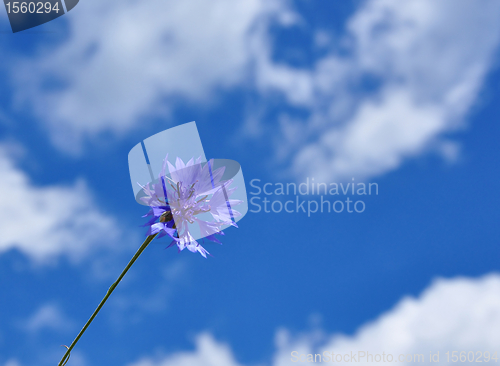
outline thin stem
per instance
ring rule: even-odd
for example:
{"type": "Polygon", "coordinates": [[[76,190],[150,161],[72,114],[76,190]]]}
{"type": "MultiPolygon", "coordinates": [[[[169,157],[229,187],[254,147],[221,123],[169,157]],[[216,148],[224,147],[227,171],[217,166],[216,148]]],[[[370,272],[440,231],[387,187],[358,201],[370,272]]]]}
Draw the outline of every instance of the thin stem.
{"type": "Polygon", "coordinates": [[[154,234],[147,237],[146,239],[127,265],[118,278],[111,286],[108,290],[105,296],[100,303],[92,315],[69,347],[65,346],[67,350],[63,357],[57,366],[64,366],[68,361],[70,356],[70,352],[99,312],[111,294],[122,279],[130,268],[150,243],[158,234],[154,234]]]}

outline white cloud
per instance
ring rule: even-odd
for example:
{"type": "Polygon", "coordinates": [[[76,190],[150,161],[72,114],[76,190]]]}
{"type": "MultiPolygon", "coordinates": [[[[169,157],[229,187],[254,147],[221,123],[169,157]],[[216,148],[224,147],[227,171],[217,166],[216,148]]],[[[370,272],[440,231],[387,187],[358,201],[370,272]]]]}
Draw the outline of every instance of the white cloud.
{"type": "Polygon", "coordinates": [[[58,307],[52,304],[45,304],[38,309],[27,319],[19,323],[20,327],[28,332],[33,334],[38,332],[43,329],[50,329],[60,331],[71,329],[72,322],[64,315],[58,307]]]}
{"type": "Polygon", "coordinates": [[[113,0],[104,2],[81,2],[73,13],[69,14],[70,36],[63,44],[49,47],[43,55],[17,64],[14,69],[18,101],[28,100],[37,114],[48,123],[55,142],[61,147],[72,150],[78,146],[81,138],[108,130],[116,134],[127,132],[141,123],[141,116],[167,114],[173,101],[183,99],[198,102],[210,101],[215,91],[233,86],[244,81],[249,60],[248,36],[257,18],[266,13],[270,7],[269,1],[257,0],[245,0],[236,2],[229,0],[201,1],[197,0],[175,1],[155,0],[146,2],[138,0],[113,0]],[[52,88],[46,84],[56,84],[52,88]]]}
{"type": "Polygon", "coordinates": [[[100,212],[96,206],[91,194],[83,181],[79,181],[71,186],[56,185],[43,187],[35,186],[24,172],[15,166],[5,146],[0,146],[0,190],[2,194],[0,198],[0,253],[13,249],[17,249],[37,261],[45,261],[60,255],[66,255],[75,261],[83,257],[94,245],[103,245],[108,241],[118,237],[117,226],[112,218],[100,212]]]}
{"type": "MultiPolygon", "coordinates": [[[[336,335],[332,337],[320,347],[315,347],[305,338],[298,340],[298,344],[289,343],[279,351],[282,362],[277,364],[290,365],[290,352],[297,347],[302,347],[305,353],[321,353],[325,351],[343,354],[361,351],[370,352],[374,354],[392,354],[395,360],[401,354],[424,354],[425,364],[429,364],[429,352],[436,353],[440,351],[440,364],[446,364],[445,352],[454,350],[465,351],[488,351],[493,355],[500,343],[500,275],[493,274],[477,279],[460,278],[449,280],[440,279],[436,281],[417,298],[408,297],[403,299],[391,310],[381,316],[375,321],[361,327],[355,335],[351,336],[336,335]]],[[[358,362],[359,365],[373,364],[373,362],[358,362]]]]}
{"type": "MultiPolygon", "coordinates": [[[[276,339],[276,351],[273,359],[265,363],[274,366],[294,365],[298,362],[291,362],[291,352],[296,351],[300,354],[312,354],[330,352],[349,355],[360,351],[369,352],[373,355],[392,354],[395,360],[401,354],[423,354],[425,358],[421,364],[429,364],[429,352],[435,353],[440,352],[440,364],[447,364],[445,352],[454,350],[490,352],[492,356],[500,342],[500,275],[492,274],[478,279],[462,278],[437,280],[417,298],[409,297],[404,298],[393,308],[374,321],[364,325],[353,336],[337,335],[327,336],[317,331],[294,337],[285,330],[278,331],[276,339]]],[[[233,366],[239,365],[229,346],[216,341],[211,335],[203,333],[196,339],[196,350],[189,352],[182,352],[156,359],[145,358],[131,365],[136,366],[202,365],[233,366]]],[[[347,361],[357,365],[369,365],[375,362],[361,362],[357,357],[356,362],[347,361]]],[[[391,364],[382,362],[376,364],[391,364]]]]}
{"type": "Polygon", "coordinates": [[[204,333],[197,337],[196,342],[196,349],[192,352],[182,352],[163,358],[158,358],[154,359],[150,358],[145,358],[130,365],[131,366],[239,366],[228,346],[216,341],[210,334],[204,333]]]}
{"type": "Polygon", "coordinates": [[[291,105],[307,108],[312,116],[299,124],[281,123],[281,136],[276,143],[278,156],[293,160],[292,169],[297,177],[311,176],[334,180],[371,177],[395,169],[407,158],[417,156],[432,146],[451,159],[449,141],[441,148],[440,136],[459,127],[477,98],[487,72],[491,69],[500,38],[500,3],[496,1],[484,1],[479,5],[466,1],[452,1],[415,0],[402,2],[397,0],[371,0],[363,3],[348,22],[346,33],[339,43],[347,45],[348,57],[333,52],[317,61],[313,69],[299,69],[283,64],[277,64],[270,57],[274,46],[264,45],[258,57],[258,86],[263,93],[273,90],[281,91],[291,105]],[[301,130],[300,139],[289,131],[301,130]],[[366,87],[367,83],[373,84],[370,92],[366,87]]]}
{"type": "Polygon", "coordinates": [[[316,177],[320,181],[326,181],[333,177],[344,179],[353,176],[364,178],[377,175],[384,172],[398,167],[404,158],[417,155],[440,133],[446,130],[442,108],[432,104],[417,104],[411,94],[404,88],[392,90],[386,90],[379,100],[366,102],[360,105],[355,114],[344,128],[329,128],[324,131],[318,141],[302,148],[295,160],[295,173],[299,176],[303,174],[316,177]]]}
{"type": "Polygon", "coordinates": [[[82,2],[67,17],[70,29],[68,39],[59,44],[49,45],[34,58],[18,60],[12,70],[16,102],[20,105],[27,103],[48,127],[53,140],[59,147],[78,153],[84,139],[108,131],[115,135],[126,134],[141,124],[147,115],[168,116],[173,106],[183,101],[203,104],[212,101],[219,91],[241,86],[256,89],[262,97],[259,105],[247,109],[255,111],[243,131],[250,138],[264,133],[275,138],[276,160],[284,162],[288,170],[298,177],[312,176],[326,180],[360,179],[373,177],[397,168],[406,160],[431,150],[439,152],[447,159],[455,159],[458,149],[453,142],[443,140],[442,135],[461,127],[477,98],[487,72],[492,68],[500,37],[500,2],[493,0],[484,0],[480,6],[467,0],[370,0],[363,2],[347,22],[344,34],[333,36],[293,11],[290,0],[244,0],[240,1],[218,0],[207,3],[201,0],[169,1],[112,0],[105,2],[82,2]],[[299,68],[273,58],[281,44],[272,42],[275,25],[283,27],[299,27],[306,32],[312,30],[323,50],[331,46],[334,50],[316,60],[311,68],[299,68]],[[275,123],[263,123],[262,119],[275,107],[283,111],[281,119],[275,123]],[[300,107],[310,115],[301,120],[293,113],[287,114],[288,107],[300,107]],[[277,93],[285,98],[266,98],[277,93]]]}

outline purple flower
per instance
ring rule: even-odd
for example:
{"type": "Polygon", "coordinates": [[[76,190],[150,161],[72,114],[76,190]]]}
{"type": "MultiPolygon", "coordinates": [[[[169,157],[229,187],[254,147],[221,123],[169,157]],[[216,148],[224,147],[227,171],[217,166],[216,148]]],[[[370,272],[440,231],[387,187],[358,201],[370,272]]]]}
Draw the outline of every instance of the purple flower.
{"type": "Polygon", "coordinates": [[[181,158],[176,158],[175,167],[167,160],[167,155],[157,181],[142,187],[145,196],[140,199],[150,206],[151,210],[144,217],[152,216],[144,226],[150,226],[147,235],[158,234],[158,238],[168,235],[174,240],[169,246],[177,245],[179,252],[186,248],[192,252],[198,252],[205,257],[208,253],[197,241],[192,234],[192,224],[197,224],[199,232],[199,236],[220,243],[214,234],[223,235],[222,227],[226,225],[232,225],[237,227],[233,219],[241,214],[232,208],[243,201],[228,199],[237,188],[229,188],[233,180],[221,181],[226,167],[222,167],[212,171],[213,159],[202,165],[201,158],[189,160],[185,165],[181,158]],[[167,165],[171,177],[165,174],[167,165]],[[200,216],[206,216],[202,220],[200,216]]]}

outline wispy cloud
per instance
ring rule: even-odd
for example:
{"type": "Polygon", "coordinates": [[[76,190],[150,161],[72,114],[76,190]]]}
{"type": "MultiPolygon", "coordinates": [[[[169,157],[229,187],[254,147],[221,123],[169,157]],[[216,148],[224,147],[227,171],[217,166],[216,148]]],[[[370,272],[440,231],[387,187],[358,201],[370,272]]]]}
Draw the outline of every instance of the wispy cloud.
{"type": "Polygon", "coordinates": [[[119,233],[116,228],[115,221],[112,217],[100,212],[89,190],[83,181],[79,181],[69,187],[61,185],[40,187],[33,184],[25,172],[18,168],[15,164],[6,145],[1,145],[0,150],[0,191],[4,193],[0,197],[0,253],[13,249],[17,249],[36,261],[41,262],[52,259],[60,255],[66,255],[73,260],[77,261],[83,257],[96,245],[118,237],[119,233]]]}
{"type": "Polygon", "coordinates": [[[172,295],[173,287],[171,283],[162,283],[155,288],[153,292],[145,296],[137,293],[138,292],[132,292],[126,295],[119,295],[114,297],[109,303],[115,308],[115,312],[112,314],[112,318],[117,324],[121,323],[126,319],[133,322],[139,322],[144,314],[144,312],[149,313],[151,312],[156,313],[166,310],[169,301],[172,295]]]}
{"type": "MultiPolygon", "coordinates": [[[[281,366],[298,364],[291,360],[291,353],[296,350],[299,355],[331,353],[351,355],[351,350],[355,355],[359,351],[369,352],[373,354],[391,354],[397,357],[401,354],[425,354],[423,365],[429,364],[429,352],[435,353],[440,352],[441,362],[446,357],[444,352],[452,350],[488,351],[492,356],[500,341],[500,275],[492,274],[478,279],[462,278],[437,280],[417,298],[407,297],[401,300],[394,308],[383,314],[378,319],[361,327],[353,336],[329,335],[316,331],[296,336],[285,330],[278,331],[276,338],[276,350],[272,360],[266,360],[266,364],[281,366]]],[[[177,353],[158,358],[145,358],[129,366],[143,366],[196,365],[240,366],[230,347],[217,341],[209,333],[202,333],[196,340],[195,350],[177,353]]],[[[356,365],[369,365],[374,363],[357,359],[356,365]]],[[[376,362],[383,365],[392,362],[376,362]]]]}
{"type": "Polygon", "coordinates": [[[497,20],[500,13],[500,3],[486,0],[481,7],[466,1],[443,1],[421,0],[401,2],[396,0],[370,0],[363,3],[348,21],[345,33],[332,52],[317,60],[312,69],[299,69],[283,63],[276,63],[272,57],[274,45],[260,47],[264,52],[258,58],[258,86],[262,92],[279,91],[286,97],[290,106],[302,108],[308,111],[310,117],[302,119],[283,113],[276,145],[278,156],[292,161],[292,171],[297,177],[314,176],[324,180],[336,180],[371,177],[397,168],[405,160],[435,148],[452,158],[456,149],[441,138],[444,133],[459,128],[477,98],[486,74],[494,64],[494,56],[500,40],[500,25],[497,20]]]}
{"type": "Polygon", "coordinates": [[[245,79],[251,52],[247,46],[249,34],[257,18],[267,11],[269,1],[247,0],[236,2],[228,0],[205,1],[189,0],[180,2],[157,0],[146,2],[113,0],[105,2],[82,2],[72,17],[70,24],[70,35],[66,41],[49,49],[38,57],[20,62],[13,71],[18,101],[26,101],[47,124],[55,143],[66,150],[76,150],[83,138],[106,131],[118,134],[128,132],[141,122],[141,117],[147,115],[168,115],[174,101],[187,100],[203,103],[212,100],[213,93],[218,89],[226,89],[240,83],[245,79]]]}
{"type": "Polygon", "coordinates": [[[112,315],[112,319],[116,324],[121,326],[128,321],[134,322],[139,322],[146,313],[153,313],[164,312],[168,309],[170,300],[175,292],[176,287],[183,281],[189,278],[189,273],[187,263],[180,259],[174,261],[170,264],[162,269],[159,274],[160,278],[160,284],[151,291],[145,294],[141,291],[132,290],[126,294],[118,294],[110,301],[110,305],[115,308],[112,315]]]}
{"type": "Polygon", "coordinates": [[[19,327],[31,334],[35,334],[42,330],[47,329],[59,331],[65,331],[71,329],[73,324],[62,312],[59,307],[53,304],[45,304],[39,308],[30,316],[26,319],[19,322],[19,327]]]}
{"type": "Polygon", "coordinates": [[[15,359],[10,359],[3,365],[6,366],[21,366],[21,364],[15,359]]]}
{"type": "Polygon", "coordinates": [[[47,127],[55,144],[68,151],[80,152],[83,141],[107,130],[117,136],[130,132],[151,115],[167,116],[180,101],[202,104],[212,101],[217,94],[241,86],[257,92],[259,103],[244,129],[246,137],[267,135],[274,146],[276,161],[283,162],[284,169],[296,177],[314,176],[322,180],[362,179],[382,174],[397,168],[406,160],[434,150],[450,159],[456,158],[458,143],[447,140],[444,135],[461,127],[477,98],[488,72],[492,69],[500,38],[500,2],[485,0],[481,6],[462,0],[413,0],[402,3],[397,0],[371,0],[363,2],[346,23],[344,33],[336,37],[312,24],[293,11],[293,1],[244,0],[237,3],[227,0],[211,1],[188,0],[182,2],[154,0],[149,2],[112,0],[104,3],[82,3],[69,19],[69,37],[61,43],[49,46],[35,57],[17,60],[12,71],[15,99],[19,105],[29,105],[47,127]],[[310,66],[301,68],[274,58],[281,44],[273,41],[276,27],[314,30],[318,46],[325,51],[310,66]],[[277,110],[279,121],[268,120],[277,110]],[[283,98],[267,98],[278,93],[283,98]],[[303,112],[300,116],[293,112],[298,108],[303,112]]]}

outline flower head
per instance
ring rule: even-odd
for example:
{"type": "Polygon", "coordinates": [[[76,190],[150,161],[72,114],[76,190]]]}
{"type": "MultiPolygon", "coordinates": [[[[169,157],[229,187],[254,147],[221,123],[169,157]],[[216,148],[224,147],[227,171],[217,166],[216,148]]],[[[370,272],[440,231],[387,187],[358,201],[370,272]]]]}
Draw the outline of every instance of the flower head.
{"type": "Polygon", "coordinates": [[[177,245],[180,252],[186,248],[192,252],[198,252],[205,257],[209,253],[196,241],[195,236],[220,243],[214,234],[223,235],[222,227],[226,225],[237,226],[233,219],[241,214],[232,208],[243,201],[231,199],[229,198],[237,188],[229,188],[233,180],[221,181],[226,167],[222,167],[212,171],[213,159],[202,165],[200,156],[197,160],[191,159],[186,164],[178,157],[174,167],[168,160],[168,154],[157,180],[142,187],[144,194],[141,200],[151,207],[150,211],[144,217],[152,216],[144,226],[150,226],[147,235],[159,234],[158,237],[169,235],[173,240],[169,246],[177,245]],[[170,177],[166,175],[167,165],[170,177]],[[193,235],[195,228],[197,235],[193,235]]]}

